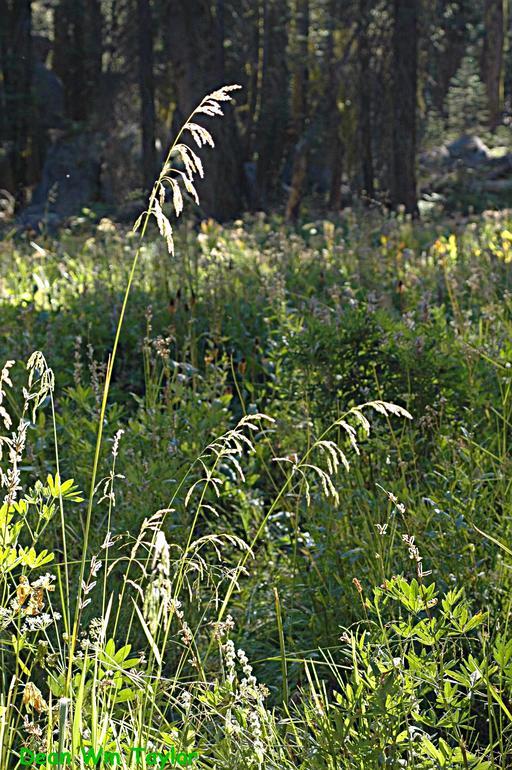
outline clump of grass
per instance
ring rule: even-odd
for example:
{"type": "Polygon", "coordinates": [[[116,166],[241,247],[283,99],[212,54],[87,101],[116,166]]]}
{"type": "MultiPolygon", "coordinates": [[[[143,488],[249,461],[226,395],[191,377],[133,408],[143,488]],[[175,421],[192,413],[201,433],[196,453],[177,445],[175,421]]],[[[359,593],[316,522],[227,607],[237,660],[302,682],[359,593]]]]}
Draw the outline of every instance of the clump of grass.
{"type": "MultiPolygon", "coordinates": [[[[121,434],[116,434],[112,454],[112,470],[95,492],[102,488],[102,498],[108,501],[108,528],[100,551],[84,561],[73,633],[61,630],[59,602],[50,597],[55,588],[55,576],[50,573],[34,580],[31,573],[54,559],[54,555],[34,548],[40,533],[30,531],[29,505],[35,506],[35,518],[49,522],[59,504],[65,533],[64,505],[83,501],[72,479],[62,483],[58,474],[48,477],[47,486],[36,482],[36,494],[21,495],[17,465],[21,459],[19,441],[10,456],[11,470],[3,475],[10,488],[4,506],[4,541],[10,543],[9,569],[2,565],[3,595],[7,602],[14,586],[15,597],[2,615],[4,629],[16,628],[14,654],[6,657],[5,671],[12,669],[8,700],[2,713],[2,748],[5,758],[23,744],[48,754],[68,748],[72,756],[99,748],[126,758],[132,745],[175,745],[182,751],[192,751],[192,735],[206,751],[230,758],[232,765],[261,766],[269,752],[287,762],[285,747],[280,743],[276,719],[263,703],[266,689],[258,686],[246,655],[229,640],[222,645],[223,682],[212,682],[210,653],[233,623],[226,611],[267,521],[286,492],[293,491],[296,472],[309,490],[308,472],[319,477],[324,494],[332,496],[342,449],[322,435],[293,467],[259,526],[250,546],[229,532],[198,536],[195,529],[202,514],[217,515],[215,508],[205,500],[210,489],[218,498],[226,479],[226,463],[244,483],[243,454],[256,451],[250,433],[265,434],[261,427],[274,421],[264,414],[251,414],[206,447],[196,462],[202,474],[188,488],[184,507],[195,507],[186,544],[168,543],[164,523],[173,512],[172,505],[145,520],[138,535],[127,539],[128,556],[109,557],[115,541],[109,530],[115,504],[116,462],[121,434]],[[185,617],[182,600],[205,582],[211,586],[211,600],[194,628],[185,617]],[[234,570],[223,566],[223,551],[229,547],[242,553],[234,570]],[[83,625],[84,612],[94,598],[102,614],[83,625]],[[131,635],[140,639],[140,632],[147,645],[147,653],[132,653],[131,635]],[[308,461],[316,449],[327,454],[326,469],[308,461]],[[24,523],[29,531],[30,549],[16,545],[24,523]],[[172,730],[169,711],[181,713],[182,730],[172,730]],[[48,693],[34,680],[40,667],[47,674],[48,693]],[[169,653],[175,648],[176,670],[167,674],[169,653]],[[245,677],[236,685],[235,662],[237,657],[245,677]],[[116,577],[122,577],[123,585],[114,602],[116,577]],[[22,707],[29,713],[23,718],[16,698],[22,689],[22,707]],[[211,640],[201,655],[200,642],[205,636],[211,640]],[[56,719],[59,726],[55,736],[50,728],[56,719]],[[129,598],[132,610],[121,615],[129,598]],[[206,612],[213,613],[215,620],[206,622],[206,612]],[[213,565],[209,551],[217,556],[217,566],[213,565]],[[159,692],[165,693],[166,704],[159,699],[159,692]],[[168,731],[158,726],[163,718],[168,731]],[[128,586],[136,590],[128,595],[128,586]]],[[[33,405],[32,417],[53,388],[53,378],[40,354],[29,361],[29,388],[24,390],[25,406],[33,405]]],[[[355,430],[347,421],[352,414],[368,433],[370,425],[363,411],[367,405],[384,414],[408,415],[405,409],[378,400],[353,410],[336,422],[347,433],[351,446],[359,453],[355,430]]],[[[68,559],[56,566],[66,630],[72,628],[70,584],[63,585],[62,576],[70,577],[68,559]]],[[[179,485],[187,485],[192,468],[179,485]]],[[[11,382],[6,367],[2,381],[11,382]]],[[[24,422],[23,437],[30,423],[24,422]]]]}

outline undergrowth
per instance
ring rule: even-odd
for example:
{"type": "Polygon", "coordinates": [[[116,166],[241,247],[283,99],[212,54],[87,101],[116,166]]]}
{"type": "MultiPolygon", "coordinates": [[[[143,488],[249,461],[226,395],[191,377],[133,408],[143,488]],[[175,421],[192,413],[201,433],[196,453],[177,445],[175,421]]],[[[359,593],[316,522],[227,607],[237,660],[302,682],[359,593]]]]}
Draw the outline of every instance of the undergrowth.
{"type": "Polygon", "coordinates": [[[214,141],[196,119],[219,116],[232,91],[223,88],[203,100],[172,146],[135,233],[105,219],[95,225],[87,213],[58,236],[6,234],[0,245],[0,318],[2,323],[0,393],[2,505],[0,509],[1,658],[0,767],[43,765],[141,767],[190,764],[199,768],[418,768],[509,768],[511,759],[512,639],[510,633],[510,561],[511,293],[512,225],[506,213],[452,221],[413,223],[405,218],[347,211],[337,222],[310,222],[293,231],[278,218],[260,215],[222,227],[210,221],[173,230],[166,212],[170,203],[178,217],[204,170],[196,150],[214,141]]]}

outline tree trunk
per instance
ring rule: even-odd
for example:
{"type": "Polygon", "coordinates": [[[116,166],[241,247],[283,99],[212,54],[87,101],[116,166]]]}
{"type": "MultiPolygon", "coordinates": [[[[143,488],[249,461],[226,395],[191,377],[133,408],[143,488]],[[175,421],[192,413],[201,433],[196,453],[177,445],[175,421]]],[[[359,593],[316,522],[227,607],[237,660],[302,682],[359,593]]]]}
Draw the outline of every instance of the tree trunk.
{"type": "Polygon", "coordinates": [[[103,36],[104,20],[102,12],[101,0],[87,0],[86,8],[85,31],[85,51],[86,57],[84,63],[85,75],[86,99],[90,107],[92,111],[98,100],[99,90],[101,84],[103,51],[103,36]]]}
{"type": "Polygon", "coordinates": [[[216,0],[216,17],[219,34],[219,61],[220,77],[224,82],[225,74],[225,50],[224,52],[226,15],[225,12],[225,0],[216,0]]]}
{"type": "Polygon", "coordinates": [[[326,133],[329,151],[327,158],[330,169],[330,180],[328,198],[328,206],[330,210],[337,212],[341,209],[341,189],[343,166],[344,147],[341,135],[341,116],[338,102],[340,87],[340,77],[339,64],[336,60],[334,35],[337,24],[339,9],[338,0],[331,0],[327,8],[327,15],[328,33],[326,49],[326,67],[325,84],[326,88],[324,96],[325,112],[327,119],[326,133]]]}
{"type": "Polygon", "coordinates": [[[286,53],[288,33],[286,4],[281,0],[263,0],[262,8],[263,24],[262,63],[261,70],[261,85],[259,97],[259,111],[256,140],[257,158],[258,156],[256,176],[259,205],[265,207],[278,185],[287,140],[286,133],[288,118],[288,71],[286,53]]]}
{"type": "Polygon", "coordinates": [[[450,87],[450,82],[456,74],[467,51],[468,43],[468,31],[467,26],[470,22],[471,11],[470,6],[471,0],[454,0],[451,13],[445,14],[446,0],[436,0],[436,2],[423,7],[422,16],[422,24],[428,24],[430,29],[438,29],[441,34],[441,43],[437,34],[425,36],[423,43],[423,56],[428,65],[430,81],[428,86],[432,100],[432,105],[441,116],[445,115],[445,99],[450,87]]]}
{"type": "Polygon", "coordinates": [[[255,141],[255,123],[258,100],[259,64],[260,36],[260,23],[261,3],[258,1],[252,5],[252,11],[247,21],[251,28],[250,37],[250,42],[248,50],[248,67],[249,67],[247,104],[248,108],[247,120],[245,121],[244,154],[247,159],[252,160],[254,151],[255,141]]]}
{"type": "Polygon", "coordinates": [[[96,113],[102,73],[103,43],[103,33],[104,21],[101,0],[60,0],[55,7],[54,22],[53,69],[63,83],[66,114],[73,121],[86,122],[96,113]]]}
{"type": "Polygon", "coordinates": [[[491,129],[495,129],[499,122],[503,106],[503,61],[504,39],[504,15],[503,0],[485,0],[484,7],[484,18],[485,34],[482,54],[481,67],[482,79],[486,88],[489,116],[489,122],[491,129]]]}
{"type": "Polygon", "coordinates": [[[12,142],[12,169],[16,193],[17,204],[21,206],[25,203],[25,194],[29,179],[28,171],[33,121],[32,74],[32,10],[30,0],[13,0],[4,3],[2,8],[5,33],[2,37],[2,64],[4,84],[3,98],[6,106],[6,114],[3,128],[6,138],[12,142]]]}
{"type": "Polygon", "coordinates": [[[296,222],[299,216],[305,184],[307,172],[307,147],[306,138],[295,145],[292,175],[290,190],[286,208],[286,219],[292,222],[296,222]]]}
{"type": "Polygon", "coordinates": [[[54,44],[53,69],[63,82],[66,114],[72,121],[85,121],[88,115],[88,106],[86,79],[86,60],[85,29],[86,17],[84,0],[60,0],[54,11],[54,44]]]}
{"type": "Polygon", "coordinates": [[[370,46],[368,33],[370,8],[368,0],[360,0],[359,13],[360,17],[359,40],[359,121],[362,176],[365,194],[370,199],[374,197],[374,177],[372,143],[372,89],[370,59],[370,46]]]}
{"type": "Polygon", "coordinates": [[[292,115],[291,136],[295,146],[294,150],[291,186],[289,197],[286,209],[286,218],[293,221],[298,219],[307,176],[307,166],[308,144],[306,133],[306,127],[308,103],[307,89],[309,76],[308,67],[309,13],[309,0],[296,0],[295,13],[295,53],[294,74],[292,96],[292,115]]]}
{"type": "Polygon", "coordinates": [[[149,0],[137,0],[138,39],[139,49],[138,55],[140,100],[141,106],[142,159],[143,185],[146,190],[150,190],[155,180],[156,164],[156,147],[155,143],[156,125],[154,95],[153,43],[151,9],[149,0]]]}
{"type": "Polygon", "coordinates": [[[295,11],[295,50],[294,73],[292,95],[292,135],[295,141],[299,140],[303,132],[307,115],[307,91],[309,75],[308,66],[309,11],[309,0],[296,0],[295,11]]]}
{"type": "Polygon", "coordinates": [[[394,207],[404,205],[406,213],[417,214],[416,160],[416,120],[417,98],[417,63],[418,51],[417,36],[418,0],[394,0],[393,61],[393,167],[391,185],[391,202],[394,207]]]}
{"type": "Polygon", "coordinates": [[[0,26],[0,142],[7,141],[9,137],[8,110],[7,104],[6,81],[8,78],[8,58],[9,36],[9,9],[7,0],[0,0],[0,18],[3,22],[0,26]]]}
{"type": "MultiPolygon", "coordinates": [[[[169,49],[175,73],[177,98],[177,110],[180,121],[185,119],[206,94],[225,84],[223,78],[222,32],[208,0],[167,0],[167,8],[169,49]]],[[[205,178],[197,184],[202,209],[205,214],[222,221],[239,215],[242,207],[243,177],[243,159],[239,136],[232,107],[226,104],[223,118],[216,121],[212,128],[216,146],[214,150],[204,152],[205,178]]],[[[201,122],[208,127],[208,119],[201,115],[201,122]]]]}
{"type": "Polygon", "coordinates": [[[337,135],[334,143],[332,155],[332,169],[328,203],[330,211],[339,212],[341,208],[341,189],[343,168],[344,152],[344,146],[341,138],[337,135]]]}

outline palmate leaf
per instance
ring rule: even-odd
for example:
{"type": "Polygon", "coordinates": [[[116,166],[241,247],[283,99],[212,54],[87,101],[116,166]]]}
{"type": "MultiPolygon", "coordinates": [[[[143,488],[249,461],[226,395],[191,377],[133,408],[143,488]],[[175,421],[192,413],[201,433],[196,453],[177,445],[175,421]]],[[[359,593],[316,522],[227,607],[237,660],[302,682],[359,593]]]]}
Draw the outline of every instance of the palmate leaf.
{"type": "Polygon", "coordinates": [[[47,477],[47,483],[52,497],[57,498],[62,497],[63,499],[67,499],[77,503],[83,502],[84,499],[81,492],[79,491],[78,486],[74,484],[74,479],[70,479],[61,483],[59,474],[57,472],[54,477],[49,473],[47,477]]]}
{"type": "Polygon", "coordinates": [[[19,559],[17,550],[15,547],[11,547],[7,546],[9,547],[0,548],[0,574],[9,572],[15,567],[19,564],[19,559]]]}
{"type": "Polygon", "coordinates": [[[55,557],[53,553],[49,553],[47,549],[44,550],[37,554],[34,548],[29,548],[25,549],[21,547],[19,549],[19,563],[23,566],[33,569],[40,567],[54,560],[55,557]]]}

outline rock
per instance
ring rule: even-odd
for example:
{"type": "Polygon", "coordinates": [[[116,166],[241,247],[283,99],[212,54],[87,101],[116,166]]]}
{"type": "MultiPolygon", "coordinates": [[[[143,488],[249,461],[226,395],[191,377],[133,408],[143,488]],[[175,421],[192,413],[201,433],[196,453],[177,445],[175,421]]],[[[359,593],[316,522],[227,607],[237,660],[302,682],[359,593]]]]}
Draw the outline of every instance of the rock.
{"type": "Polygon", "coordinates": [[[103,201],[112,205],[121,205],[125,203],[128,191],[133,191],[140,187],[141,144],[140,129],[137,124],[125,121],[116,123],[115,128],[107,133],[102,151],[102,160],[100,182],[103,201]]]}
{"type": "Polygon", "coordinates": [[[64,91],[62,83],[59,77],[45,66],[41,61],[35,61],[33,69],[32,81],[36,106],[38,111],[38,117],[40,125],[43,129],[58,128],[63,126],[64,116],[64,91]]]}
{"type": "Polygon", "coordinates": [[[512,177],[507,179],[484,179],[474,185],[474,189],[489,192],[498,193],[506,193],[512,190],[512,177]]]}
{"type": "Polygon", "coordinates": [[[100,199],[100,182],[102,139],[99,134],[88,132],[76,135],[66,135],[61,132],[61,136],[55,139],[48,152],[44,164],[41,180],[34,192],[31,203],[21,214],[18,221],[21,226],[36,229],[37,222],[57,224],[70,216],[79,214],[84,207],[100,199]]]}
{"type": "Polygon", "coordinates": [[[508,200],[512,185],[512,153],[507,153],[507,147],[490,149],[478,136],[464,135],[449,144],[436,155],[438,162],[432,161],[433,153],[429,153],[429,163],[422,162],[425,179],[422,190],[425,197],[437,192],[456,205],[457,200],[467,201],[468,195],[474,199],[477,206],[485,202],[485,193],[491,193],[497,196],[503,196],[508,200]]]}
{"type": "Polygon", "coordinates": [[[0,223],[4,221],[9,221],[13,216],[15,208],[15,200],[14,196],[5,189],[0,189],[0,223]]]}
{"type": "Polygon", "coordinates": [[[247,199],[250,210],[256,210],[258,203],[257,170],[256,162],[249,161],[244,163],[243,169],[244,173],[244,186],[247,199]]]}
{"type": "Polygon", "coordinates": [[[450,143],[447,148],[450,158],[458,161],[470,166],[477,165],[487,162],[491,156],[489,149],[478,136],[463,135],[462,137],[450,143]]]}
{"type": "Polygon", "coordinates": [[[489,179],[496,179],[500,177],[512,175],[512,153],[511,153],[498,157],[492,157],[489,161],[489,170],[487,175],[489,179]]]}
{"type": "Polygon", "coordinates": [[[41,207],[28,207],[20,216],[17,221],[18,226],[20,231],[25,231],[27,230],[37,232],[45,231],[52,232],[56,232],[63,223],[63,219],[58,215],[48,211],[41,207]]]}
{"type": "Polygon", "coordinates": [[[419,160],[420,164],[421,165],[426,168],[435,168],[450,161],[450,154],[448,149],[444,144],[428,151],[421,153],[419,160]]]}
{"type": "Polygon", "coordinates": [[[32,42],[33,59],[32,82],[35,103],[38,113],[37,117],[39,127],[45,131],[51,128],[62,128],[65,121],[64,87],[60,79],[47,65],[52,48],[52,43],[49,38],[42,35],[32,35],[32,42]]]}
{"type": "MultiPolygon", "coordinates": [[[[48,145],[48,130],[65,127],[64,89],[61,81],[56,74],[45,65],[51,48],[51,43],[46,37],[35,35],[32,39],[34,60],[32,70],[32,88],[34,99],[34,105],[33,126],[31,130],[31,147],[28,156],[25,182],[29,187],[36,183],[40,176],[48,145]]],[[[13,170],[14,141],[9,141],[0,146],[0,188],[15,194],[19,192],[16,187],[13,170]]]]}

